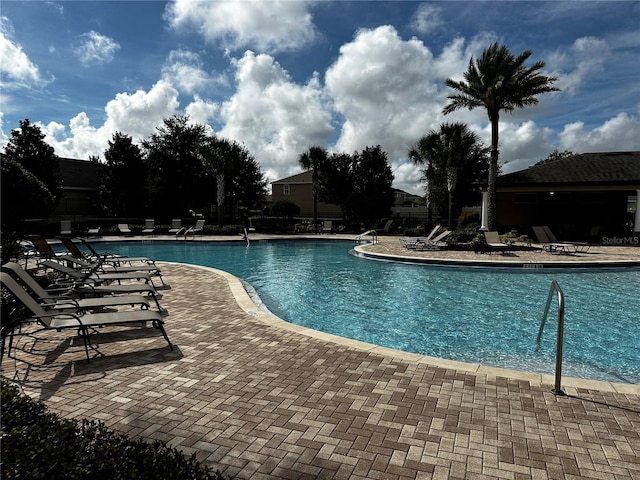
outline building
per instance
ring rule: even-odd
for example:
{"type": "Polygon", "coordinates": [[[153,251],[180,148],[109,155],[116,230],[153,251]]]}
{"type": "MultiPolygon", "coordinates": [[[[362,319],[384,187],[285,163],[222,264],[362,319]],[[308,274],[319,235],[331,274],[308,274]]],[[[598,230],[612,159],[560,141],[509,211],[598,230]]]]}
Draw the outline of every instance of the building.
{"type": "Polygon", "coordinates": [[[640,203],[640,152],[608,152],[604,153],[585,153],[536,165],[520,171],[500,176],[497,181],[497,224],[500,231],[514,229],[521,233],[529,233],[530,227],[536,225],[548,225],[560,238],[607,243],[633,243],[640,230],[640,212],[637,207],[640,203]]]}
{"type": "MultiPolygon", "coordinates": [[[[300,207],[300,217],[313,218],[314,214],[313,197],[312,170],[309,170],[271,183],[272,187],[272,200],[274,203],[279,201],[288,200],[300,207]]],[[[317,214],[319,219],[342,219],[342,211],[340,205],[328,204],[318,201],[317,204],[317,214]]]]}
{"type": "Polygon", "coordinates": [[[48,221],[56,221],[62,218],[78,220],[83,217],[89,216],[95,213],[95,206],[102,177],[103,164],[90,161],[59,157],[59,162],[62,179],[62,189],[60,201],[48,221]]]}

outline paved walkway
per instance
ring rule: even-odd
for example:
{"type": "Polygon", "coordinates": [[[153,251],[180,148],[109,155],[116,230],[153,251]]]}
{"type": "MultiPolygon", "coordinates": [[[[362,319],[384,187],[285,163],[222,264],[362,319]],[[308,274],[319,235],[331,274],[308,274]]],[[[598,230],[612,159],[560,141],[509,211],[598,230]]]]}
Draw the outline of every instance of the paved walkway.
{"type": "Polygon", "coordinates": [[[164,291],[163,306],[170,311],[166,327],[176,350],[170,351],[157,330],[150,328],[110,328],[93,335],[94,358],[87,364],[82,343],[58,333],[46,332],[20,337],[14,359],[3,359],[2,375],[21,384],[25,392],[67,417],[99,419],[111,427],[135,436],[164,440],[239,479],[420,479],[424,478],[599,479],[640,479],[640,386],[614,386],[597,383],[569,383],[566,397],[551,394],[552,378],[491,369],[469,369],[466,365],[420,357],[341,339],[281,322],[253,306],[238,281],[222,272],[188,265],[162,264],[164,275],[172,289],[164,291]]]}

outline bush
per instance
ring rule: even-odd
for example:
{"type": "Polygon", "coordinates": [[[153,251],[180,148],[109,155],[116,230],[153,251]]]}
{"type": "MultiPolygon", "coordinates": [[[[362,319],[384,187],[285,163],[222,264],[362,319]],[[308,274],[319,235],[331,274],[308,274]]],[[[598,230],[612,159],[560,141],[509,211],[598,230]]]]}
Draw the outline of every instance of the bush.
{"type": "Polygon", "coordinates": [[[62,480],[107,479],[111,480],[154,479],[225,480],[224,476],[218,471],[213,474],[195,458],[195,453],[188,457],[176,449],[159,441],[151,443],[109,430],[102,422],[69,420],[48,412],[45,403],[35,401],[18,391],[16,387],[2,378],[0,384],[2,403],[2,421],[0,436],[2,448],[0,477],[4,479],[33,479],[62,480]]]}

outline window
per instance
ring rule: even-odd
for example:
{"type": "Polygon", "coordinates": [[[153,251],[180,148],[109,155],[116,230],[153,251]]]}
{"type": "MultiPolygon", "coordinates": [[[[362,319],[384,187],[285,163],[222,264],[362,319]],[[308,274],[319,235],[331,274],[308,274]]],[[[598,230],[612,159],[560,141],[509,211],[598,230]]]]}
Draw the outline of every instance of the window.
{"type": "Polygon", "coordinates": [[[288,184],[283,184],[283,194],[286,196],[290,195],[290,185],[288,184]]]}

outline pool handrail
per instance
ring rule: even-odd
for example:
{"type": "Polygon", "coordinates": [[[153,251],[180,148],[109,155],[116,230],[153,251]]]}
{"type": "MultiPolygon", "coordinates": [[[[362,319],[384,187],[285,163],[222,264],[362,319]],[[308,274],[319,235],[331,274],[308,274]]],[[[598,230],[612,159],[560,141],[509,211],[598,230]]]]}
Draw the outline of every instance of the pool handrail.
{"type": "Polygon", "coordinates": [[[548,296],[544,313],[541,322],[537,339],[538,346],[540,346],[541,338],[548,314],[554,292],[557,294],[558,304],[558,327],[556,353],[555,384],[552,393],[555,395],[565,395],[565,393],[561,388],[562,357],[563,353],[563,343],[565,311],[565,307],[564,294],[560,286],[556,280],[553,280],[550,289],[548,296]]]}

